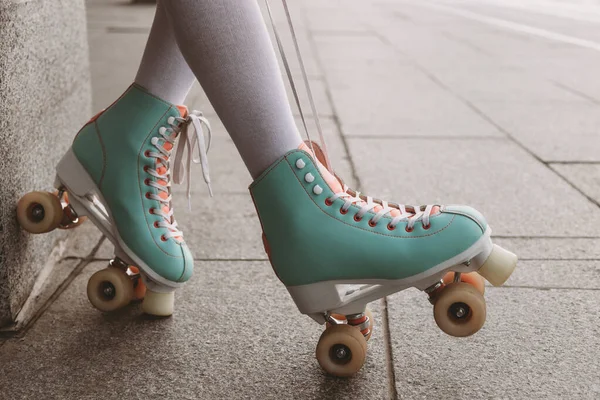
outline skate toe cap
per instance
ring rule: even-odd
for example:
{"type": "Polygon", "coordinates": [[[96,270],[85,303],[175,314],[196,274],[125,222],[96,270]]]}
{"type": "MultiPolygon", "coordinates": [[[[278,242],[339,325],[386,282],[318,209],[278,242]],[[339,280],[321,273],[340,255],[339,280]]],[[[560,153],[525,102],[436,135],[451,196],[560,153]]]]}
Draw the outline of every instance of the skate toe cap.
{"type": "Polygon", "coordinates": [[[484,216],[480,212],[473,208],[469,206],[459,205],[450,205],[446,206],[443,206],[441,210],[444,213],[453,214],[464,217],[468,218],[477,224],[481,229],[482,233],[486,231],[487,227],[487,222],[484,216]]]}

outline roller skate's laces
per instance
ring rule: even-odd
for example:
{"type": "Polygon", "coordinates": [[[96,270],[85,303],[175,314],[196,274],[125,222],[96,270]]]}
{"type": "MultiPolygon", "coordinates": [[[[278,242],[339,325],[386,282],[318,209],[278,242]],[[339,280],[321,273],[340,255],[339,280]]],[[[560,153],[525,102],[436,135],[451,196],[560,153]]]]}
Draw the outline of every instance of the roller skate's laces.
{"type": "Polygon", "coordinates": [[[213,195],[210,183],[209,168],[207,156],[212,136],[210,124],[200,111],[192,111],[186,118],[176,117],[169,117],[167,121],[168,126],[159,128],[159,136],[151,138],[151,143],[158,151],[147,151],[145,156],[156,159],[156,168],[145,167],[145,172],[157,179],[155,180],[146,179],[146,185],[157,189],[158,194],[146,193],[147,198],[158,201],[161,205],[160,209],[151,209],[150,213],[160,216],[164,219],[153,224],[157,228],[167,228],[168,230],[161,238],[164,242],[170,238],[183,238],[183,234],[177,227],[177,223],[173,216],[173,210],[171,206],[171,180],[170,159],[176,138],[180,136],[180,142],[173,161],[173,181],[177,184],[182,183],[187,169],[187,189],[188,205],[191,197],[191,163],[201,164],[204,181],[208,187],[210,195],[213,195]],[[193,152],[196,145],[198,149],[199,157],[194,159],[193,152]],[[203,125],[208,133],[208,143],[205,139],[203,125]],[[184,165],[184,154],[187,149],[187,160],[184,165]]]}
{"type": "Polygon", "coordinates": [[[344,183],[343,191],[335,194],[327,199],[327,204],[331,204],[338,198],[345,200],[344,205],[340,208],[340,212],[345,214],[353,203],[361,206],[360,210],[356,213],[354,217],[356,221],[360,221],[367,212],[373,210],[378,212],[369,221],[369,226],[375,226],[384,217],[389,215],[394,217],[387,225],[388,229],[393,230],[401,222],[408,221],[406,228],[407,231],[412,231],[416,222],[421,221],[424,228],[428,229],[430,225],[429,220],[432,211],[435,205],[430,205],[418,207],[408,206],[401,204],[389,203],[386,201],[376,201],[370,196],[361,196],[361,192],[353,192],[344,183]],[[393,216],[399,212],[399,215],[393,216]]]}

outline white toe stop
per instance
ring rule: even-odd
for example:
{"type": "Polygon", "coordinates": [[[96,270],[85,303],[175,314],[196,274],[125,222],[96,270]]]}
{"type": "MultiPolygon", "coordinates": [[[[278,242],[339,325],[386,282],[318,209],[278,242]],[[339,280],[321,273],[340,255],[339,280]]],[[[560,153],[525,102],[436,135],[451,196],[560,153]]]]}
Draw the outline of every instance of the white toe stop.
{"type": "Polygon", "coordinates": [[[495,286],[500,286],[506,282],[514,270],[518,259],[516,255],[510,252],[497,245],[493,245],[493,249],[488,258],[483,265],[478,271],[478,273],[495,286]]]}
{"type": "Polygon", "coordinates": [[[172,316],[174,309],[174,291],[166,293],[156,292],[147,289],[142,305],[142,311],[147,314],[157,316],[163,317],[172,316]]]}

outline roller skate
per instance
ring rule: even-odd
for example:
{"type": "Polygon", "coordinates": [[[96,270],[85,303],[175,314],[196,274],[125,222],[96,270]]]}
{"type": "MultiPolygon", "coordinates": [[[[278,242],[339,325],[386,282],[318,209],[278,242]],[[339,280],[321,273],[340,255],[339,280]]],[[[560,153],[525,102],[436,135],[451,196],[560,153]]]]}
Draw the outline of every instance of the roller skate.
{"type": "Polygon", "coordinates": [[[326,159],[317,144],[312,144],[313,151],[304,143],[299,149],[291,151],[277,161],[252,183],[250,191],[262,225],[264,246],[275,273],[288,290],[300,312],[327,326],[317,345],[316,354],[319,363],[326,372],[336,376],[351,376],[361,368],[365,359],[368,339],[373,331],[372,318],[366,306],[370,302],[411,287],[424,291],[433,305],[434,321],[447,334],[459,337],[472,335],[482,327],[486,316],[483,277],[497,287],[505,282],[516,266],[517,256],[491,243],[491,230],[483,216],[472,208],[465,206],[441,206],[432,205],[413,207],[372,198],[350,189],[324,167],[326,159]]]}
{"type": "MultiPolygon", "coordinates": [[[[181,183],[187,167],[187,174],[192,161],[202,163],[204,179],[210,187],[203,126],[207,128],[210,141],[210,127],[200,112],[189,112],[182,106],[175,106],[153,96],[140,87],[134,84],[110,107],[91,119],[80,131],[56,168],[55,192],[32,192],[25,195],[17,205],[18,221],[24,229],[32,233],[45,233],[57,228],[75,228],[87,217],[114,244],[115,256],[106,269],[96,272],[88,281],[87,292],[91,304],[102,311],[113,311],[126,305],[133,300],[143,300],[142,309],[148,314],[159,316],[171,316],[174,308],[174,291],[191,277],[193,270],[193,257],[174,218],[171,202],[171,182],[181,183]],[[193,159],[192,153],[197,144],[200,155],[199,161],[193,159]],[[180,141],[176,153],[172,158],[175,141],[180,141]]],[[[190,185],[188,176],[188,200],[190,193],[190,185]]]]}

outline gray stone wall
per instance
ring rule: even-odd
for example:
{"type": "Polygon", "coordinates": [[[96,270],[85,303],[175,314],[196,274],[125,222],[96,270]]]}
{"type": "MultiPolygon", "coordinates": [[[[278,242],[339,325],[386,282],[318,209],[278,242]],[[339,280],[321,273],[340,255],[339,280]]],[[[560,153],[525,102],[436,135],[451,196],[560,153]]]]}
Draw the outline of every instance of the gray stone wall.
{"type": "Polygon", "coordinates": [[[0,0],[0,327],[11,324],[29,295],[38,274],[47,261],[52,249],[70,233],[60,232],[34,236],[23,232],[15,221],[15,206],[19,197],[31,190],[51,190],[54,178],[54,166],[67,148],[76,132],[91,114],[91,95],[85,5],[83,0],[0,0]]]}

